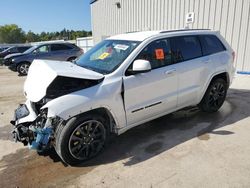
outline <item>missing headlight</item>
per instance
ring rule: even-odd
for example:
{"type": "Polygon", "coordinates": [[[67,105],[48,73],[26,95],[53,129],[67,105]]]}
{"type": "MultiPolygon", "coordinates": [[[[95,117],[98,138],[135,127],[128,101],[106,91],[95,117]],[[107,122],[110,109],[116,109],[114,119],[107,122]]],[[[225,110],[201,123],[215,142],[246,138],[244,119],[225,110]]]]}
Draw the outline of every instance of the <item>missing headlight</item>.
{"type": "Polygon", "coordinates": [[[27,116],[29,115],[29,111],[26,105],[24,104],[20,104],[18,108],[16,109],[15,114],[16,117],[15,118],[16,120],[27,116]]]}

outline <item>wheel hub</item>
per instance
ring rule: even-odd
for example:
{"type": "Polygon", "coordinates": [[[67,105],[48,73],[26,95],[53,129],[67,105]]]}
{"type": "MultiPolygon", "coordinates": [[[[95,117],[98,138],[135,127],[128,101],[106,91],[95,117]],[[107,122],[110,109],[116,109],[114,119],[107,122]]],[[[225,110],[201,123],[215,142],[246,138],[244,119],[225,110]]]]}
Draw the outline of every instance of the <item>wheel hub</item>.
{"type": "Polygon", "coordinates": [[[85,143],[89,144],[92,140],[92,137],[89,135],[84,138],[85,143]]]}

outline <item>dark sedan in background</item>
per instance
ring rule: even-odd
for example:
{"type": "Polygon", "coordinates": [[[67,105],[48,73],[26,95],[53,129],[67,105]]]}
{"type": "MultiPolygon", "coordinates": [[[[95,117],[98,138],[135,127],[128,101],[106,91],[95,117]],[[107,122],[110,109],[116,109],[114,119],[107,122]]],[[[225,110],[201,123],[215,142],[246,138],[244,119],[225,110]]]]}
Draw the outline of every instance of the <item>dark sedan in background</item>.
{"type": "Polygon", "coordinates": [[[11,47],[9,47],[3,46],[5,47],[0,47],[0,52],[2,52],[7,49],[11,47]]]}
{"type": "Polygon", "coordinates": [[[0,58],[3,58],[7,56],[7,55],[19,53],[17,54],[22,53],[24,52],[30,48],[32,47],[30,46],[16,46],[14,47],[10,47],[6,49],[1,52],[0,53],[0,58]]]}
{"type": "Polygon", "coordinates": [[[22,54],[15,54],[7,56],[4,59],[4,65],[9,66],[9,67],[12,71],[16,71],[21,75],[27,75],[30,64],[32,63],[34,59],[47,59],[51,60],[68,61],[72,61],[74,60],[82,54],[83,54],[83,50],[75,45],[70,43],[62,42],[60,43],[45,43],[38,45],[34,46],[22,54]]]}

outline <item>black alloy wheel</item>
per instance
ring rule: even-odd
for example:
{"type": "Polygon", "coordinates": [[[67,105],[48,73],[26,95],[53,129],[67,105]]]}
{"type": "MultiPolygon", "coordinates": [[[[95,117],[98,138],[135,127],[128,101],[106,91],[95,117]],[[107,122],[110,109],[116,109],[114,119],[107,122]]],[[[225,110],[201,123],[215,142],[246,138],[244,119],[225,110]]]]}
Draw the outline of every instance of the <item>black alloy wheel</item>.
{"type": "Polygon", "coordinates": [[[80,115],[72,118],[67,121],[66,124],[62,124],[58,125],[55,131],[55,149],[57,153],[64,162],[70,165],[77,165],[92,158],[101,153],[105,146],[109,138],[110,132],[108,121],[100,114],[89,113],[89,114],[80,115]]]}
{"type": "Polygon", "coordinates": [[[81,160],[85,160],[94,156],[101,151],[104,146],[105,141],[106,137],[105,129],[104,125],[100,122],[95,120],[89,120],[79,125],[72,133],[69,140],[69,145],[68,145],[71,155],[77,159],[81,160]]]}
{"type": "Polygon", "coordinates": [[[213,80],[210,84],[202,100],[199,105],[198,105],[201,111],[208,112],[215,112],[219,110],[219,109],[223,104],[225,100],[227,93],[227,89],[228,89],[226,81],[223,79],[220,78],[213,80]]]}
{"type": "Polygon", "coordinates": [[[223,84],[219,82],[218,82],[214,84],[210,91],[209,95],[209,99],[208,104],[213,107],[215,108],[219,108],[224,101],[224,97],[225,97],[226,90],[223,84]]]}

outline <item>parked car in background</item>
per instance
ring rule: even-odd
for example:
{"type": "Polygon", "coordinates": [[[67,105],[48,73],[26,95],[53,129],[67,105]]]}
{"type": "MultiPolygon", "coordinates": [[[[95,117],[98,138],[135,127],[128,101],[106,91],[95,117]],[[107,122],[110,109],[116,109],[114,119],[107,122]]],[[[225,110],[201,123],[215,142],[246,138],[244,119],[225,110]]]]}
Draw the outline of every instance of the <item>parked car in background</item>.
{"type": "Polygon", "coordinates": [[[83,54],[83,50],[75,45],[70,43],[62,42],[60,43],[52,43],[42,44],[34,46],[22,54],[16,54],[8,56],[4,59],[4,65],[9,66],[9,67],[12,71],[16,71],[21,75],[27,75],[30,64],[32,63],[34,59],[46,59],[51,60],[68,61],[72,61],[74,60],[82,54],[83,54]]]}
{"type": "Polygon", "coordinates": [[[92,158],[101,152],[105,146],[111,133],[121,134],[133,127],[189,106],[198,105],[201,111],[210,113],[218,111],[223,104],[229,87],[233,79],[235,71],[234,65],[235,53],[219,32],[207,30],[176,30],[174,31],[150,31],[129,33],[111,37],[96,45],[72,64],[68,62],[61,62],[41,60],[37,60],[31,65],[30,70],[24,85],[24,93],[27,99],[26,103],[19,106],[15,113],[15,119],[11,122],[14,126],[14,139],[39,151],[53,147],[64,162],[73,165],[92,158]]]}
{"type": "Polygon", "coordinates": [[[7,49],[11,47],[0,47],[0,52],[2,52],[7,49]]]}
{"type": "Polygon", "coordinates": [[[3,58],[10,54],[14,54],[18,53],[19,54],[24,52],[30,48],[32,47],[30,46],[18,46],[14,47],[8,47],[10,48],[3,50],[5,51],[0,52],[0,58],[3,58]]]}

